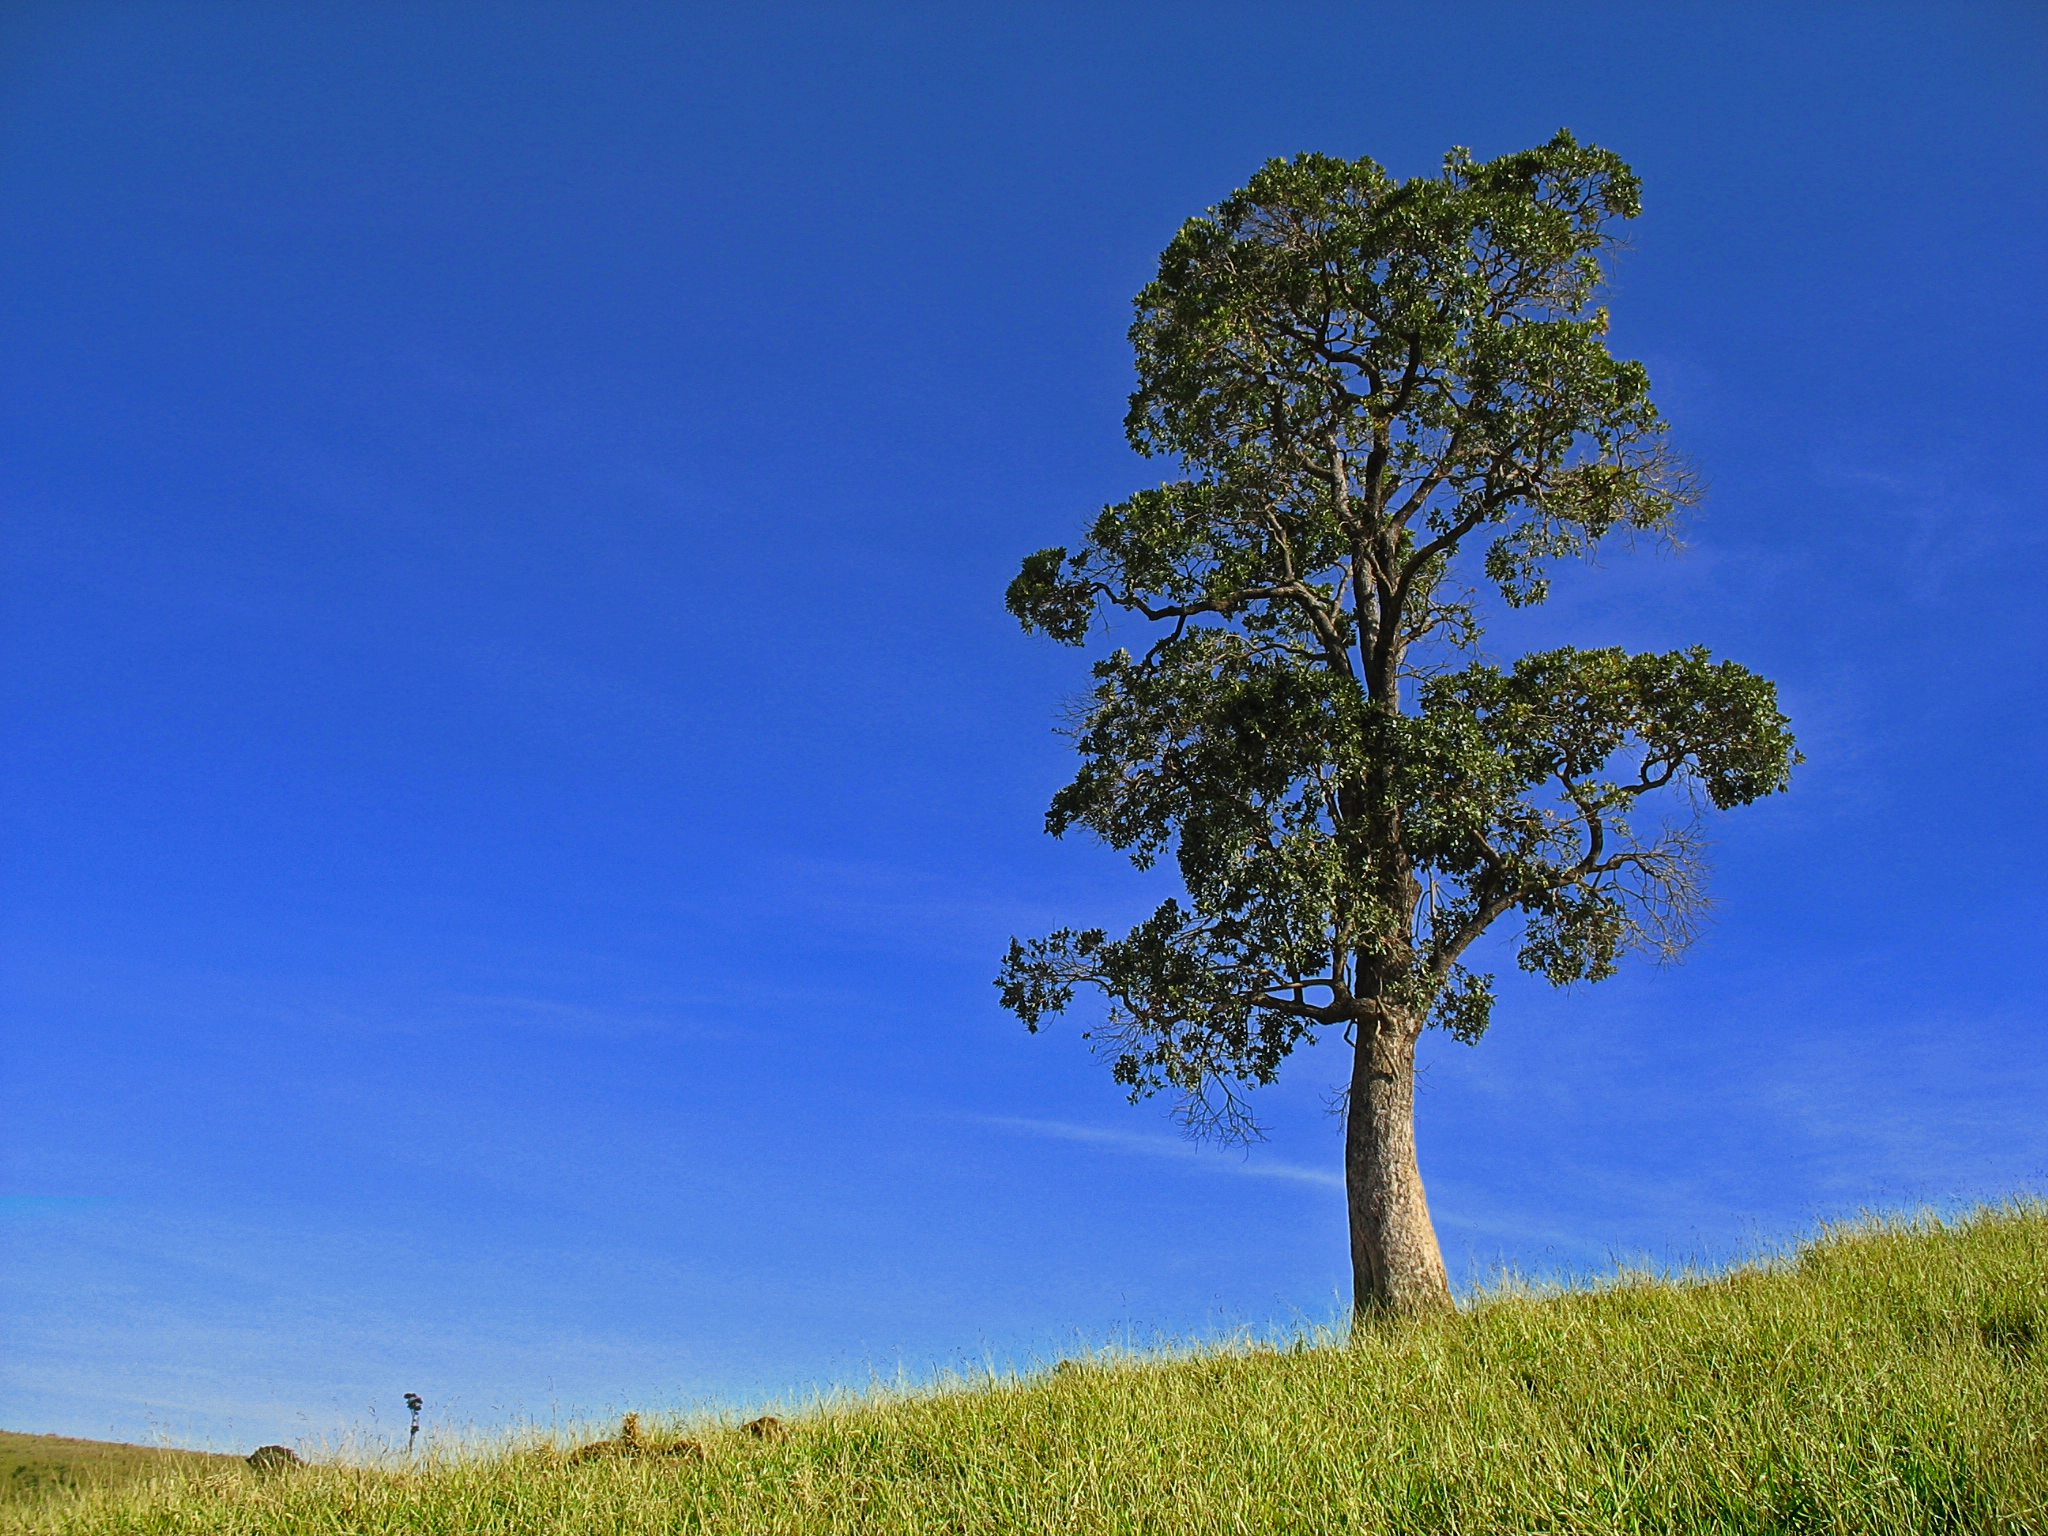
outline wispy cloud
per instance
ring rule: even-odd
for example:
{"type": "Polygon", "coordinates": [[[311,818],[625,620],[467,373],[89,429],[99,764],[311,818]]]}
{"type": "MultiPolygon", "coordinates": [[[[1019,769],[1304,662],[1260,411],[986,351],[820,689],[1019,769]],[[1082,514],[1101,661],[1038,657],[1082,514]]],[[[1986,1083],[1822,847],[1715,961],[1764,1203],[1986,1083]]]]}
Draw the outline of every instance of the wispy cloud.
{"type": "Polygon", "coordinates": [[[976,1117],[974,1123],[1044,1138],[1093,1144],[1129,1153],[1198,1163],[1205,1168],[1246,1177],[1280,1179],[1342,1189],[1344,1183],[1341,1172],[1263,1158],[1250,1152],[1232,1153],[1207,1148],[1180,1138],[1122,1131],[1065,1122],[1018,1117],[976,1117]]]}

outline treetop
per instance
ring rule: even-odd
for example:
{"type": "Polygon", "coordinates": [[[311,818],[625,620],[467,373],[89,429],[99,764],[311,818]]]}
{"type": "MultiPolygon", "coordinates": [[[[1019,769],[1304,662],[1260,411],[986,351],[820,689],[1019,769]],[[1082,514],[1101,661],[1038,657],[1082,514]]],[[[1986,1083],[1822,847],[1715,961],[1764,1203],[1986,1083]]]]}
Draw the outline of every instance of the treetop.
{"type": "Polygon", "coordinates": [[[1261,599],[1287,599],[1278,631],[1298,635],[1337,665],[1364,640],[1356,667],[1376,697],[1394,690],[1387,662],[1414,640],[1460,621],[1455,608],[1429,602],[1447,561],[1476,528],[1495,527],[1483,570],[1512,604],[1542,600],[1548,561],[1588,550],[1615,529],[1666,535],[1694,488],[1667,448],[1643,367],[1608,353],[1606,311],[1593,306],[1617,222],[1639,209],[1638,181],[1617,155],[1561,133],[1544,145],[1484,163],[1453,149],[1438,176],[1395,181],[1376,162],[1306,154],[1266,163],[1243,189],[1181,227],[1137,301],[1132,339],[1139,378],[1125,426],[1138,451],[1178,459],[1186,476],[1102,510],[1082,551],[1040,550],[1010,589],[1010,606],[1026,627],[1078,645],[1099,600],[1156,617],[1243,617],[1261,599]],[[1410,610],[1408,628],[1381,629],[1371,608],[1410,610]]]}

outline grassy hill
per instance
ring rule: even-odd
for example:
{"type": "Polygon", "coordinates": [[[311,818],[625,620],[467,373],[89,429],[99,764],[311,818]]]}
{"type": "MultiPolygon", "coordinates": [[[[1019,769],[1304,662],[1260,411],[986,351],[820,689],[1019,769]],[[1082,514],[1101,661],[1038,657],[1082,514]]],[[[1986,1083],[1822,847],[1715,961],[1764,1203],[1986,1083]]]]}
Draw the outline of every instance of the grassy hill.
{"type": "Polygon", "coordinates": [[[35,1501],[89,1489],[114,1489],[148,1481],[161,1476],[245,1467],[244,1458],[127,1444],[0,1431],[0,1503],[35,1501]]]}
{"type": "Polygon", "coordinates": [[[566,1447],[530,1441],[404,1471],[326,1465],[271,1477],[168,1475],[140,1489],[85,1495],[0,1516],[0,1530],[93,1533],[554,1533],[601,1536],[647,1533],[1344,1532],[2048,1533],[2048,1208],[2026,1204],[1944,1224],[1931,1221],[1826,1234],[1785,1261],[1685,1283],[1633,1279],[1552,1296],[1493,1294],[1452,1318],[1373,1329],[1347,1344],[1075,1363],[1047,1375],[920,1397],[846,1402],[792,1420],[785,1438],[755,1438],[712,1424],[648,1426],[644,1440],[658,1449],[687,1434],[698,1451],[571,1460],[566,1447]]]}

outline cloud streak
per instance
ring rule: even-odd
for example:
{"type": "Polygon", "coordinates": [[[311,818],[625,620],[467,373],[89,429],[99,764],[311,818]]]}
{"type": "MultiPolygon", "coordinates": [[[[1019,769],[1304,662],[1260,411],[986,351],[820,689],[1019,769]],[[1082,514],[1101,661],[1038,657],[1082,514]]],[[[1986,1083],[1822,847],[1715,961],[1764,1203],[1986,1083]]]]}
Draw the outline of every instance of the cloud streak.
{"type": "Polygon", "coordinates": [[[1205,1151],[1200,1146],[1179,1138],[1143,1134],[1065,1122],[1019,1117],[973,1117],[977,1123],[994,1128],[1049,1139],[1098,1145],[1133,1154],[1199,1163],[1205,1168],[1244,1177],[1278,1179],[1341,1190],[1345,1181],[1339,1171],[1245,1156],[1239,1159],[1205,1151]]]}

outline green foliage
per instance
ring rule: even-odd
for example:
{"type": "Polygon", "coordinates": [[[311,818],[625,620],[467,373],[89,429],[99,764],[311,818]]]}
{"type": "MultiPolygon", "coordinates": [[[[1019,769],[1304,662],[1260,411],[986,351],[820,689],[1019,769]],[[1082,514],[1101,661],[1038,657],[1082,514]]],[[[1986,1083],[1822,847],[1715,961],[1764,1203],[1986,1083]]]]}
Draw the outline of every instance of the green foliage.
{"type": "Polygon", "coordinates": [[[1543,600],[1551,566],[1619,536],[1669,537],[1696,487],[1671,452],[1641,364],[1610,355],[1598,293],[1616,222],[1636,215],[1639,187],[1624,162],[1563,132],[1543,146],[1484,163],[1453,150],[1440,176],[1395,181],[1373,162],[1306,155],[1267,163],[1243,190],[1181,228],[1137,302],[1130,442],[1179,464],[1182,476],[1101,511],[1079,548],[1045,548],[1026,559],[1006,601],[1025,628],[1079,646],[1106,609],[1158,626],[1143,654],[1120,648],[1093,665],[1094,688],[1073,732],[1082,767],[1050,806],[1048,830],[1086,829],[1145,867],[1170,852],[1187,892],[1121,939],[1073,929],[1013,945],[998,982],[1005,1002],[1033,1027],[1089,984],[1109,999],[1100,1037],[1133,1095],[1172,1089],[1194,1127],[1246,1132],[1237,1085],[1267,1082],[1293,1047],[1325,1026],[1438,1024],[1471,1041],[1486,1029],[1491,991],[1460,957],[1500,917],[1521,920],[1520,965],[1559,983],[1603,978],[1627,949],[1676,954],[1704,904],[1695,806],[1729,809],[1784,788],[1797,755],[1770,682],[1697,648],[1657,656],[1566,649],[1526,658],[1507,672],[1469,662],[1480,618],[1457,574],[1470,565],[1513,606],[1543,600]],[[1683,814],[1647,825],[1641,802],[1662,790],[1683,814]]]}
{"type": "Polygon", "coordinates": [[[1558,1536],[1973,1533],[2042,1536],[2048,1523],[2048,1209],[2030,1205],[1949,1224],[1873,1225],[1828,1235],[1789,1262],[1681,1284],[1624,1276],[1597,1288],[1546,1296],[1504,1288],[1442,1318],[1362,1328],[1347,1345],[1307,1338],[1162,1356],[1083,1358],[1047,1374],[916,1396],[847,1399],[789,1419],[786,1440],[753,1440],[720,1423],[667,1425],[703,1445],[703,1457],[572,1460],[546,1440],[397,1470],[327,1465],[282,1478],[168,1477],[143,1490],[75,1499],[0,1519],[9,1536],[192,1536],[263,1531],[268,1536],[637,1536],[649,1532],[782,1536],[833,1532],[896,1536],[1376,1532],[1392,1536],[1544,1531],[1558,1536]]]}

